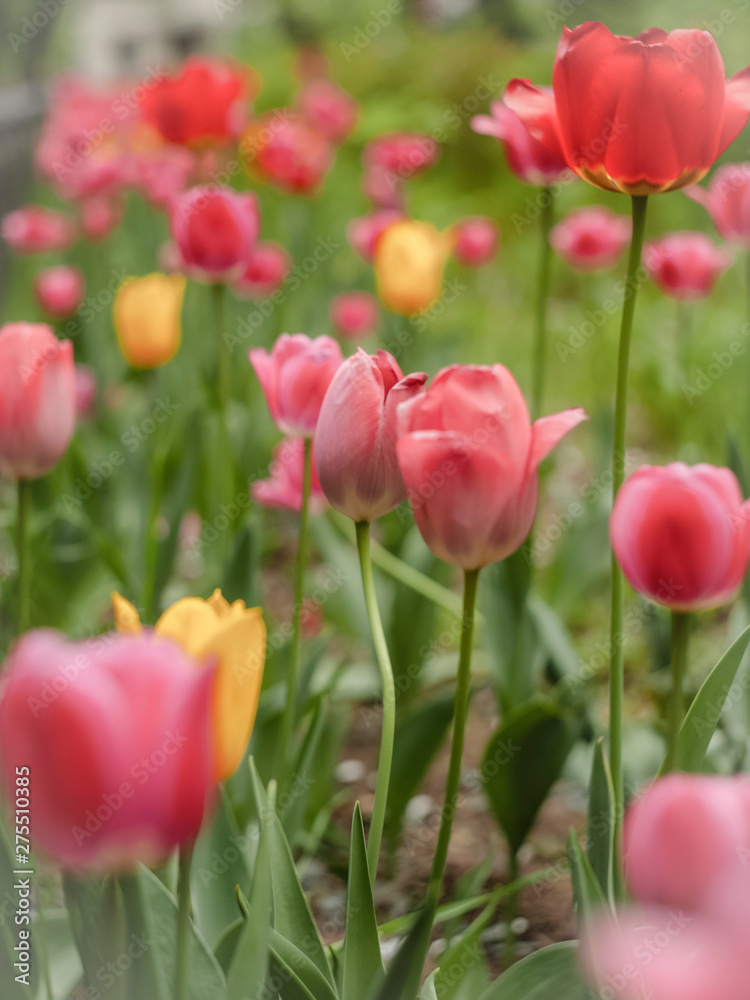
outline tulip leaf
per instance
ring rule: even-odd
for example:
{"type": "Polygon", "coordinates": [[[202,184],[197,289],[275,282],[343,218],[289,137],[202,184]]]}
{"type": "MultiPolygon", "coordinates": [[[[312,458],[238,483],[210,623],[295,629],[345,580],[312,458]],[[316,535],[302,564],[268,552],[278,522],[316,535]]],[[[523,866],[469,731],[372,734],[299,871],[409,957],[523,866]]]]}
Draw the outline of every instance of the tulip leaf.
{"type": "Polygon", "coordinates": [[[600,909],[607,905],[605,896],[588,859],[582,850],[575,831],[571,830],[569,837],[567,853],[570,867],[574,898],[579,925],[593,909],[600,909]]]}
{"type": "Polygon", "coordinates": [[[281,823],[275,810],[271,807],[251,757],[250,766],[257,813],[260,819],[262,829],[269,831],[274,928],[282,937],[289,941],[304,943],[305,953],[333,988],[334,979],[325,948],[321,941],[311,912],[297,873],[292,854],[281,823]]]}
{"type": "Polygon", "coordinates": [[[384,975],[373,896],[367,857],[367,850],[360,804],[356,802],[352,823],[347,900],[346,925],[343,960],[342,1000],[361,1000],[373,986],[381,981],[384,975]]]}
{"type": "Polygon", "coordinates": [[[419,990],[425,958],[429,949],[434,913],[427,907],[419,915],[410,932],[388,968],[385,978],[379,987],[375,987],[365,995],[366,1000],[413,1000],[419,990]]]}
{"type": "Polygon", "coordinates": [[[593,1000],[593,996],[585,985],[578,967],[578,943],[573,940],[550,945],[528,956],[512,966],[480,995],[478,1000],[549,1000],[553,997],[557,1000],[593,1000]]]}
{"type": "MultiPolygon", "coordinates": [[[[35,915],[33,926],[39,931],[39,925],[43,923],[43,934],[48,965],[50,982],[53,990],[53,1000],[67,1000],[76,985],[80,980],[82,972],[81,960],[73,939],[70,916],[65,910],[44,911],[41,920],[39,912],[35,915]]],[[[8,997],[9,1000],[15,995],[11,992],[8,997]]],[[[3,996],[4,1000],[6,996],[4,991],[3,996]]],[[[0,982],[5,983],[1,978],[0,982]]]]}
{"type": "Polygon", "coordinates": [[[516,853],[523,844],[550,789],[559,776],[577,735],[577,729],[555,704],[547,700],[535,699],[509,712],[491,738],[485,751],[481,773],[484,783],[484,789],[492,811],[507,839],[512,852],[516,853]]]}
{"type": "Polygon", "coordinates": [[[434,970],[428,977],[423,985],[422,989],[419,996],[419,1000],[438,1000],[438,996],[436,991],[435,982],[439,970],[434,970]]]}
{"type": "Polygon", "coordinates": [[[615,823],[614,790],[607,756],[600,737],[594,748],[589,794],[587,833],[587,854],[588,860],[605,897],[612,902],[614,898],[614,837],[615,823]]]}
{"type": "Polygon", "coordinates": [[[271,968],[271,978],[276,980],[280,977],[283,984],[280,989],[279,996],[283,1000],[295,1000],[303,998],[313,1000],[338,1000],[338,994],[335,988],[306,953],[306,940],[299,940],[300,947],[285,938],[276,931],[272,929],[270,940],[271,968]]]}
{"type": "MultiPolygon", "coordinates": [[[[79,877],[66,873],[63,877],[63,889],[66,905],[70,914],[72,934],[80,955],[84,972],[84,982],[87,988],[101,989],[101,970],[106,970],[107,964],[123,954],[127,948],[127,934],[123,896],[117,881],[113,876],[95,877],[79,877]]],[[[115,1000],[125,987],[119,980],[104,994],[108,1000],[115,1000]]]]}
{"type": "Polygon", "coordinates": [[[435,990],[440,1000],[473,1000],[487,983],[486,964],[480,942],[481,935],[486,928],[497,908],[498,896],[494,895],[492,899],[481,914],[473,921],[464,934],[442,953],[439,959],[439,968],[434,980],[435,990]]]}
{"type": "Polygon", "coordinates": [[[246,922],[244,917],[238,917],[235,921],[228,926],[220,937],[215,946],[214,951],[215,956],[226,976],[233,960],[239,939],[246,922]]]}
{"type": "Polygon", "coordinates": [[[308,727],[296,758],[292,772],[294,776],[292,785],[289,791],[284,797],[284,805],[279,808],[278,812],[288,840],[294,844],[295,835],[303,821],[310,789],[315,783],[313,775],[317,758],[317,752],[325,725],[326,717],[322,698],[317,698],[310,716],[308,727]]]}
{"type": "MultiPolygon", "coordinates": [[[[688,711],[678,734],[672,769],[695,773],[702,769],[709,744],[718,724],[721,714],[750,639],[750,626],[748,626],[727,650],[705,679],[688,711]]],[[[659,771],[660,776],[665,772],[666,760],[659,771]]]]}

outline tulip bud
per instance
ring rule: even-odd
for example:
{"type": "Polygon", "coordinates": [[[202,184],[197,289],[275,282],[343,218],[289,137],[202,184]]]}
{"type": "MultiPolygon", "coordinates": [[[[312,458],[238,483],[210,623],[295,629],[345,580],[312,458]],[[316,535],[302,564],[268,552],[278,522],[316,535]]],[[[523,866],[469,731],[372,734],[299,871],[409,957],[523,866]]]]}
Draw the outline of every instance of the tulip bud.
{"type": "Polygon", "coordinates": [[[0,396],[0,473],[19,479],[33,479],[45,475],[61,459],[69,444],[75,428],[76,392],[72,342],[59,341],[45,324],[11,323],[0,328],[0,372],[4,373],[0,396]]]}
{"type": "Polygon", "coordinates": [[[54,319],[62,319],[73,315],[79,308],[85,292],[85,278],[78,268],[67,265],[59,265],[40,272],[36,277],[34,283],[34,294],[41,308],[54,319]]]}
{"type": "Polygon", "coordinates": [[[1,236],[16,253],[35,254],[67,249],[75,243],[76,233],[75,221],[71,216],[35,205],[29,205],[18,209],[5,216],[0,227],[1,236]]]}
{"type": "Polygon", "coordinates": [[[497,254],[500,238],[499,228],[490,219],[480,216],[465,219],[454,225],[451,230],[451,234],[454,241],[453,254],[458,263],[465,267],[478,268],[488,264],[497,254]]]}
{"type": "Polygon", "coordinates": [[[31,835],[35,846],[65,867],[85,871],[120,871],[164,860],[178,845],[193,840],[199,832],[212,782],[213,759],[209,741],[210,689],[214,670],[201,671],[176,644],[147,637],[104,637],[105,641],[70,643],[54,631],[36,630],[24,635],[11,651],[3,671],[5,681],[0,702],[0,757],[5,794],[15,798],[18,768],[27,768],[31,779],[31,835]]]}
{"type": "Polygon", "coordinates": [[[171,234],[190,276],[197,280],[207,282],[231,282],[240,277],[254,249],[260,228],[259,208],[256,196],[251,193],[240,194],[229,188],[208,185],[189,189],[173,199],[170,212],[170,224],[171,234]]]}
{"type": "Polygon", "coordinates": [[[186,284],[184,276],[178,274],[170,275],[154,273],[142,277],[126,279],[116,294],[113,309],[114,326],[121,352],[130,365],[137,368],[148,369],[158,367],[170,361],[177,353],[181,340],[181,311],[186,284]]]}
{"type": "Polygon", "coordinates": [[[381,349],[372,357],[359,347],[356,354],[343,362],[334,376],[323,402],[315,436],[318,472],[323,489],[332,506],[356,522],[374,520],[388,513],[406,498],[406,491],[396,455],[396,425],[397,407],[423,391],[428,375],[419,372],[405,377],[393,356],[381,349]]]}
{"type": "Polygon", "coordinates": [[[441,296],[444,267],[451,250],[451,240],[449,234],[441,233],[431,224],[410,220],[404,220],[390,225],[379,237],[375,247],[374,266],[378,290],[382,301],[392,311],[405,315],[415,315],[429,308],[441,296]]]}
{"type": "Polygon", "coordinates": [[[750,557],[750,500],[743,503],[739,484],[731,470],[704,464],[689,467],[681,462],[662,467],[644,466],[630,476],[618,493],[610,519],[610,534],[613,550],[627,580],[635,590],[671,610],[686,612],[717,606],[731,599],[744,577],[750,557]]]}
{"type": "Polygon", "coordinates": [[[439,372],[426,391],[399,407],[397,456],[417,524],[429,548],[440,558],[469,571],[503,559],[519,548],[529,533],[537,510],[539,464],[566,433],[587,418],[582,408],[571,409],[531,422],[525,400],[510,371],[499,363],[491,366],[453,365],[439,372]]]}
{"type": "Polygon", "coordinates": [[[720,275],[732,264],[732,256],[728,251],[714,245],[709,237],[699,232],[674,232],[658,240],[647,242],[643,250],[643,262],[651,278],[664,294],[678,300],[694,300],[710,295],[720,275]]]}
{"type": "Polygon", "coordinates": [[[298,94],[297,101],[301,112],[307,123],[335,144],[339,144],[345,140],[353,130],[356,124],[359,111],[357,102],[350,94],[329,80],[319,79],[310,82],[304,86],[298,94]]]}
{"type": "MultiPolygon", "coordinates": [[[[301,512],[303,503],[304,443],[301,438],[286,438],[281,440],[274,449],[273,458],[269,468],[270,478],[262,480],[257,480],[251,484],[251,494],[254,501],[260,506],[271,509],[301,512]]],[[[322,513],[329,504],[321,487],[315,463],[315,449],[313,449],[309,510],[313,514],[322,513]]]]}
{"type": "Polygon", "coordinates": [[[369,292],[352,292],[339,294],[330,302],[329,311],[332,324],[336,332],[343,337],[354,340],[369,336],[375,332],[378,325],[379,313],[377,301],[369,292]]]}
{"type": "Polygon", "coordinates": [[[303,437],[313,437],[324,396],[333,377],[342,360],[340,345],[331,337],[321,336],[313,340],[303,334],[281,334],[270,353],[262,348],[250,349],[249,359],[261,384],[271,416],[282,433],[303,437]]]}
{"type": "Polygon", "coordinates": [[[616,214],[602,205],[574,210],[550,231],[550,244],[569,266],[577,270],[587,272],[613,267],[630,241],[632,232],[632,223],[630,219],[616,214]]]}
{"type": "Polygon", "coordinates": [[[280,288],[291,268],[290,258],[285,249],[278,243],[267,241],[258,243],[252,251],[244,271],[238,280],[232,285],[234,293],[242,298],[255,299],[267,298],[280,288]]]}

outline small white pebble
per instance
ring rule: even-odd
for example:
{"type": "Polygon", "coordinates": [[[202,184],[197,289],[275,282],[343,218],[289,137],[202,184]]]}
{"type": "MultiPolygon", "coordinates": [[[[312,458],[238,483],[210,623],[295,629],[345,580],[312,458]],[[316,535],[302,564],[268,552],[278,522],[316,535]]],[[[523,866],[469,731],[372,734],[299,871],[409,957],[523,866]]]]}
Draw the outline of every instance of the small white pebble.
{"type": "Polygon", "coordinates": [[[507,935],[507,924],[503,921],[491,926],[481,933],[481,941],[486,944],[490,944],[503,941],[507,935]]]}
{"type": "Polygon", "coordinates": [[[447,946],[447,940],[439,938],[434,940],[430,946],[428,953],[429,957],[434,958],[438,958],[445,950],[447,946]]]}
{"type": "Polygon", "coordinates": [[[366,770],[365,765],[359,759],[349,759],[341,762],[336,767],[335,774],[337,781],[342,784],[352,784],[358,782],[365,776],[366,770]]]}
{"type": "Polygon", "coordinates": [[[422,794],[412,798],[407,805],[405,812],[405,818],[407,823],[411,825],[421,825],[432,815],[435,809],[435,804],[430,795],[422,794]]]}
{"type": "Polygon", "coordinates": [[[529,921],[523,917],[516,917],[511,924],[511,929],[516,937],[525,934],[529,927],[529,921]]]}
{"type": "Polygon", "coordinates": [[[380,944],[381,956],[384,962],[387,963],[396,955],[403,941],[403,938],[394,937],[381,940],[380,944]]]}

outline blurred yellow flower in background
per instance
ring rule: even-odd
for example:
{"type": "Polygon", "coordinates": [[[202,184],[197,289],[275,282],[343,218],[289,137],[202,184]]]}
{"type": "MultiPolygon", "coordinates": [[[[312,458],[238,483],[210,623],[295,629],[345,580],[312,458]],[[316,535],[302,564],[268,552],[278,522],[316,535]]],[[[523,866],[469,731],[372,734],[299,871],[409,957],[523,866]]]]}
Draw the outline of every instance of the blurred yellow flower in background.
{"type": "Polygon", "coordinates": [[[156,272],[143,277],[129,278],[123,282],[116,293],[113,309],[113,321],[120,350],[129,364],[136,368],[149,369],[163,365],[172,359],[178,351],[181,340],[181,312],[187,278],[178,274],[168,275],[156,272]]]}
{"type": "Polygon", "coordinates": [[[453,244],[453,237],[447,233],[442,233],[428,223],[408,219],[393,223],[384,230],[377,240],[374,255],[374,270],[379,294],[384,304],[393,311],[403,315],[415,315],[429,308],[441,296],[444,268],[453,244]]]}

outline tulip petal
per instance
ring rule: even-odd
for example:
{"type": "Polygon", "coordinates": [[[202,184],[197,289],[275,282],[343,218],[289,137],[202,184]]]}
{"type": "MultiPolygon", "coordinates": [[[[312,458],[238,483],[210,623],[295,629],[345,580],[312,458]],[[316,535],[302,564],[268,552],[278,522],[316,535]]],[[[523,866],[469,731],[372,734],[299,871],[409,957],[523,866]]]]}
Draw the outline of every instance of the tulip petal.
{"type": "Polygon", "coordinates": [[[746,125],[750,116],[750,66],[726,80],[726,84],[723,123],[717,152],[719,156],[735,140],[746,125]]]}
{"type": "Polygon", "coordinates": [[[133,604],[116,592],[112,592],[111,597],[113,608],[115,624],[119,632],[124,633],[133,633],[137,634],[141,632],[142,628],[138,611],[133,604]]]}
{"type": "Polygon", "coordinates": [[[219,627],[220,620],[216,612],[206,601],[196,597],[186,597],[171,605],[162,615],[154,627],[158,635],[172,639],[184,648],[191,656],[199,658],[206,643],[219,627]]]}
{"type": "Polygon", "coordinates": [[[532,426],[532,442],[529,462],[531,469],[536,469],[541,462],[567,433],[584,421],[589,420],[584,408],[579,407],[570,409],[536,420],[532,426]]]}

